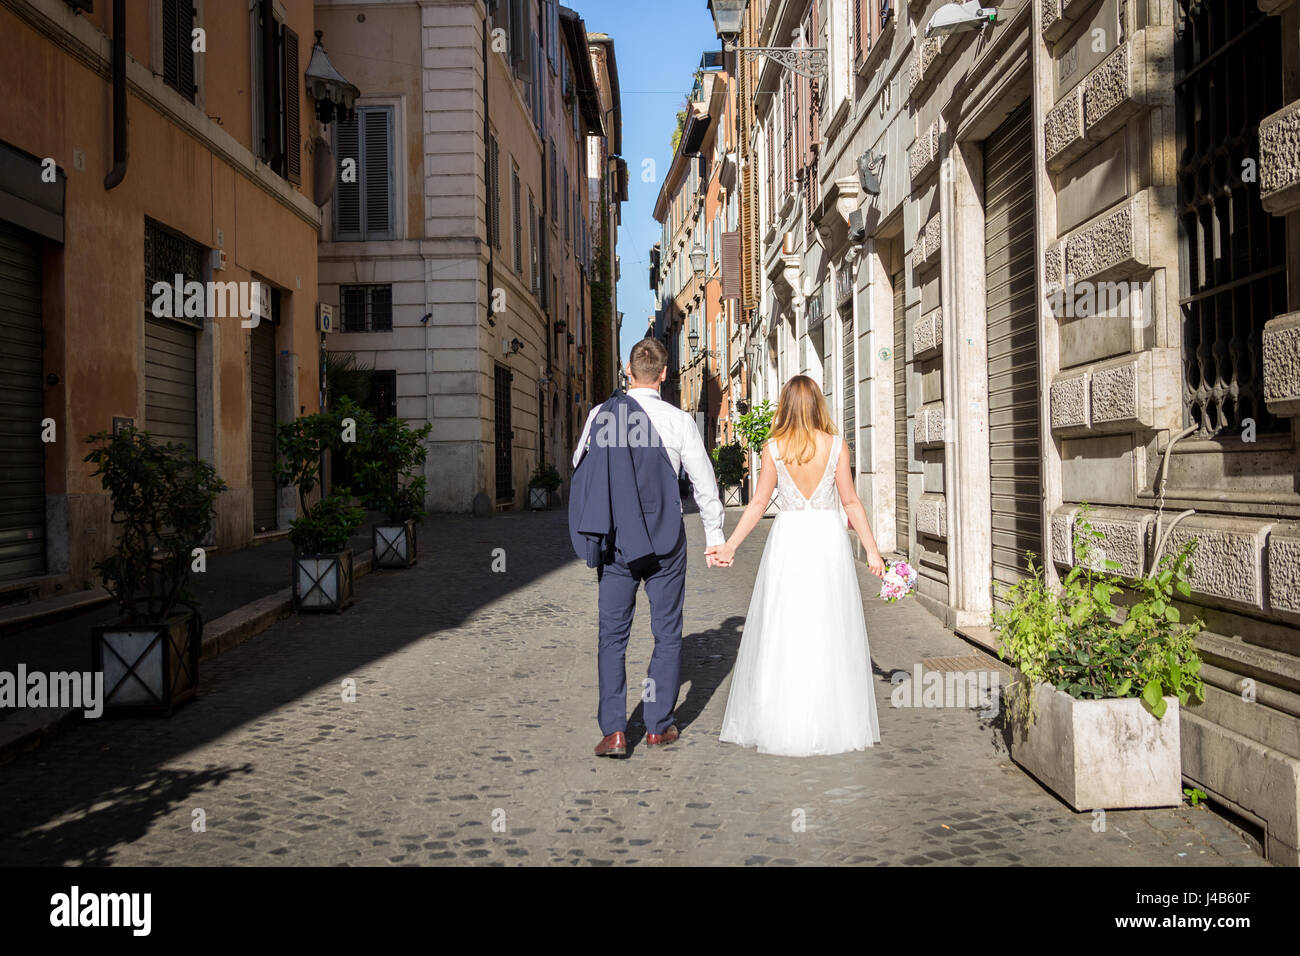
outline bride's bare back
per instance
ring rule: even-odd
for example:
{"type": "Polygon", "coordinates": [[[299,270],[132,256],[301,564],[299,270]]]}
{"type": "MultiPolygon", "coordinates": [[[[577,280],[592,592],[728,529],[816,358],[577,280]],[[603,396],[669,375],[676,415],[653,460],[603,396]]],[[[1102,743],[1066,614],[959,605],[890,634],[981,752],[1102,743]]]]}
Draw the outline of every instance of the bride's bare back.
{"type": "Polygon", "coordinates": [[[783,463],[796,487],[805,498],[811,498],[822,480],[832,451],[832,443],[840,439],[818,430],[814,435],[817,449],[811,459],[800,464],[794,462],[792,458],[786,458],[782,449],[783,463]]]}

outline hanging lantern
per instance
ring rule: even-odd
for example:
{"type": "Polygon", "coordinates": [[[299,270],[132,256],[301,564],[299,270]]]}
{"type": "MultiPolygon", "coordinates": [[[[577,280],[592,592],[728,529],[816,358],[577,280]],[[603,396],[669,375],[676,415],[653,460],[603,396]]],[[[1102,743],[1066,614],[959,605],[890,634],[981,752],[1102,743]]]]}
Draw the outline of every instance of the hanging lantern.
{"type": "Polygon", "coordinates": [[[355,115],[354,103],[359,95],[358,88],[346,80],[331,64],[322,44],[323,31],[317,30],[309,64],[305,74],[306,90],[316,103],[317,119],[325,126],[336,120],[349,120],[355,115]]]}

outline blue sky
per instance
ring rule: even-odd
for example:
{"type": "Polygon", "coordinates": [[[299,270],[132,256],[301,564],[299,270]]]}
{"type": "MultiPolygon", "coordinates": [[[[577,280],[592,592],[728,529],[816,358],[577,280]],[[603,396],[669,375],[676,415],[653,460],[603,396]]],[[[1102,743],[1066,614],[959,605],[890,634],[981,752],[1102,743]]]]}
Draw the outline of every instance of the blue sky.
{"type": "Polygon", "coordinates": [[[618,286],[618,307],[624,314],[620,365],[636,340],[644,336],[648,318],[654,313],[654,297],[648,286],[649,249],[661,237],[661,227],[652,217],[654,203],[671,159],[671,142],[676,112],[689,91],[703,52],[720,48],[706,0],[571,0],[566,5],[581,14],[589,32],[605,32],[614,39],[620,84],[623,119],[623,155],[629,167],[629,200],[623,206],[618,245],[622,276],[618,286]],[[642,181],[645,158],[654,159],[656,177],[650,182],[642,181]]]}

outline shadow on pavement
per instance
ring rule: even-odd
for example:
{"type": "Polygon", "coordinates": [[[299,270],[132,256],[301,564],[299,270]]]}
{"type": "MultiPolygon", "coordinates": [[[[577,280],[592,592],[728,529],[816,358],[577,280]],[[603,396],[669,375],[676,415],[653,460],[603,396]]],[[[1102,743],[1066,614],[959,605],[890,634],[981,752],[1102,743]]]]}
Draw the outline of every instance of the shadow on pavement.
{"type": "MultiPolygon", "coordinates": [[[[112,847],[135,840],[156,818],[173,810],[180,799],[227,782],[234,770],[194,772],[166,768],[167,763],[246,724],[266,724],[257,744],[302,748],[302,760],[310,759],[311,740],[294,741],[277,736],[275,710],[328,689],[333,694],[344,676],[363,677],[366,666],[424,637],[455,628],[481,608],[575,560],[567,533],[567,515],[557,513],[510,513],[486,520],[463,516],[437,516],[427,521],[421,531],[419,564],[408,570],[375,572],[357,581],[357,602],[341,615],[290,616],[243,646],[201,667],[199,693],[170,718],[123,718],[86,721],[0,769],[0,865],[29,864],[112,863],[112,847]],[[505,549],[509,573],[492,572],[495,550],[505,549]]],[[[321,707],[322,733],[328,734],[331,711],[321,707]]],[[[547,618],[546,606],[532,608],[540,624],[547,618]]],[[[59,626],[81,628],[76,618],[59,626]]],[[[287,564],[275,585],[288,578],[287,564]]]]}

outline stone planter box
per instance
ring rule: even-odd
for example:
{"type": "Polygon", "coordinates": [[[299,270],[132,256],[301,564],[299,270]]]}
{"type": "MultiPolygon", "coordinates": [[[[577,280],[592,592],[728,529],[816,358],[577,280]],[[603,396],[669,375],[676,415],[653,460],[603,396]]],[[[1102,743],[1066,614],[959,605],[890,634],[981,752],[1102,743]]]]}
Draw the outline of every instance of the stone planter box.
{"type": "Polygon", "coordinates": [[[721,494],[722,502],[725,507],[736,507],[741,506],[746,503],[747,496],[744,492],[744,487],[739,484],[734,485],[726,485],[721,488],[721,494]]]}
{"type": "Polygon", "coordinates": [[[532,510],[550,510],[551,504],[550,500],[551,498],[550,492],[544,487],[538,486],[529,486],[528,506],[532,510]]]}
{"type": "Polygon", "coordinates": [[[411,567],[417,561],[417,537],[415,520],[408,520],[404,522],[377,524],[372,526],[373,554],[372,567],[379,569],[397,569],[411,567]]]}
{"type": "Polygon", "coordinates": [[[296,612],[330,612],[339,613],[353,602],[354,590],[353,555],[351,549],[334,554],[295,555],[293,569],[293,607],[296,612]]]}
{"type": "Polygon", "coordinates": [[[1168,709],[1161,720],[1149,713],[1138,698],[1078,700],[1046,683],[1034,687],[1036,717],[1027,730],[1012,722],[1011,756],[1015,761],[1077,811],[1175,806],[1182,803],[1179,703],[1176,697],[1164,697],[1168,709]]]}
{"type": "Polygon", "coordinates": [[[103,673],[103,712],[107,715],[132,715],[149,714],[169,716],[175,707],[192,697],[197,689],[201,637],[198,619],[193,613],[187,611],[159,624],[130,625],[124,624],[103,625],[92,628],[92,662],[94,671],[103,673]]]}

